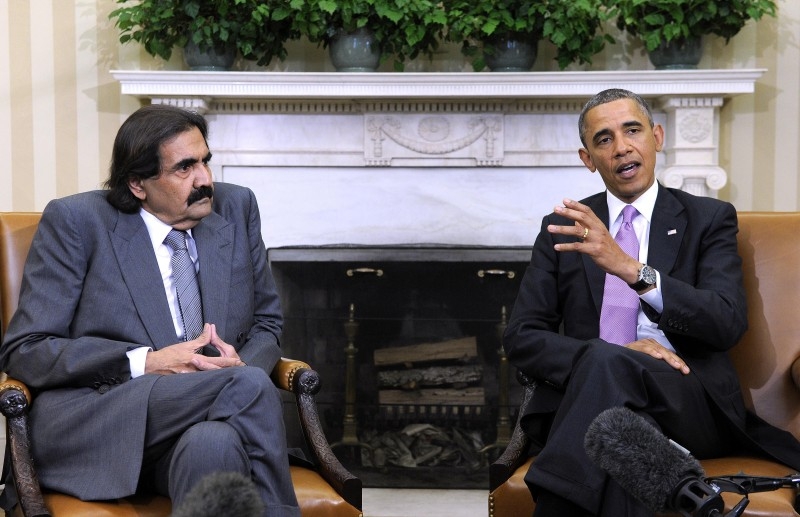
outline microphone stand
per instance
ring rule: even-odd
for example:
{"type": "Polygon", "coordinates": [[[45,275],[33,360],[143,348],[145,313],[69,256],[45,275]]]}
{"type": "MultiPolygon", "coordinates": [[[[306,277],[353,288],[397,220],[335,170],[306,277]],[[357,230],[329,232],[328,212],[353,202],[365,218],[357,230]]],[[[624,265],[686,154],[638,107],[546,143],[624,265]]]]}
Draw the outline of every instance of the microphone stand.
{"type": "Polygon", "coordinates": [[[736,493],[745,496],[723,517],[740,517],[749,503],[748,495],[751,493],[773,491],[783,488],[800,488],[800,473],[792,476],[780,477],[748,476],[740,474],[735,475],[705,478],[704,481],[709,490],[705,489],[697,483],[689,481],[680,488],[677,495],[678,500],[690,503],[695,510],[690,515],[696,517],[713,517],[722,516],[721,509],[722,509],[720,492],[736,493]]]}

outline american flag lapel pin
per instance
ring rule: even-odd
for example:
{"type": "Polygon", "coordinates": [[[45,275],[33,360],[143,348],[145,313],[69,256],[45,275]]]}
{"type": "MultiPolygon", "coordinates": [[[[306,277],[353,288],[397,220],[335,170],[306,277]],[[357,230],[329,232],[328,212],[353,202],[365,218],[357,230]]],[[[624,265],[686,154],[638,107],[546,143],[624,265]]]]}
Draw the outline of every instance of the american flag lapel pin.
{"type": "Polygon", "coordinates": [[[675,229],[671,229],[667,231],[667,235],[673,235],[677,234],[677,230],[675,229]]]}

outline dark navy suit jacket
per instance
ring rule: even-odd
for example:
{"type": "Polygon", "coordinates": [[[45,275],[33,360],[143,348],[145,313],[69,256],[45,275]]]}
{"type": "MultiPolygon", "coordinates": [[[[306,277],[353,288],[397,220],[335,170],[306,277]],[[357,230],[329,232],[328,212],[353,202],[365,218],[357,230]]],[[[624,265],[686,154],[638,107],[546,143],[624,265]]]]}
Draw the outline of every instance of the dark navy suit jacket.
{"type": "MultiPolygon", "coordinates": [[[[645,305],[645,313],[654,320],[695,375],[699,377],[708,396],[720,410],[732,432],[739,435],[745,444],[753,446],[800,470],[800,450],[791,435],[775,429],[746,411],[736,373],[726,352],[738,342],[747,327],[746,301],[742,280],[742,263],[737,250],[737,215],[732,204],[659,186],[650,228],[648,261],[660,274],[664,307],[660,315],[645,305]]],[[[599,341],[599,324],[605,273],[586,255],[575,252],[555,252],[554,243],[574,241],[575,237],[549,234],[547,225],[573,225],[572,221],[554,213],[544,218],[505,336],[504,345],[511,363],[538,382],[535,394],[523,418],[523,424],[535,440],[543,443],[545,437],[536,435],[547,428],[541,425],[560,404],[562,388],[568,383],[572,364],[583,349],[599,341]]],[[[581,200],[608,226],[609,218],[605,192],[581,200]]]]}

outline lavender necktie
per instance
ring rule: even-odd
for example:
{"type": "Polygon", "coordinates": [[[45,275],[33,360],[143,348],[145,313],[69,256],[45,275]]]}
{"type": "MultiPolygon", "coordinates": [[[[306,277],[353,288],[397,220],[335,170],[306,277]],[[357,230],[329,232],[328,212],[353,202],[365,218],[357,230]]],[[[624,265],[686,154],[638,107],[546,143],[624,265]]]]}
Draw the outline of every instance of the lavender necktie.
{"type": "MultiPolygon", "coordinates": [[[[613,275],[606,274],[600,321],[600,338],[612,343],[623,345],[633,342],[637,339],[637,325],[639,306],[639,296],[621,279],[613,275]]],[[[639,244],[631,221],[640,214],[632,205],[626,205],[623,211],[623,222],[616,235],[615,240],[624,252],[638,260],[639,254],[639,244]]]]}
{"type": "Polygon", "coordinates": [[[182,322],[184,330],[183,340],[187,341],[196,338],[202,331],[203,324],[201,299],[194,265],[189,254],[186,243],[186,232],[172,229],[169,233],[164,242],[173,249],[171,261],[173,282],[176,290],[180,312],[179,316],[182,322]]]}

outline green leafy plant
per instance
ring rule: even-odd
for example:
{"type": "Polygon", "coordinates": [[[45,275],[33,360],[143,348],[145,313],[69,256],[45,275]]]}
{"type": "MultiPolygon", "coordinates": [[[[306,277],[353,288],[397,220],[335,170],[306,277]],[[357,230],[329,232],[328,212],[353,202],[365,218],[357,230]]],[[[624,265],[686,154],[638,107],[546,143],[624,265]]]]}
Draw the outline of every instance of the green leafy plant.
{"type": "Polygon", "coordinates": [[[716,35],[724,38],[726,43],[741,30],[750,19],[759,20],[763,15],[775,16],[777,8],[773,0],[606,0],[609,10],[609,15],[616,18],[617,27],[641,39],[648,51],[653,51],[662,44],[676,40],[684,40],[709,35],[716,35]]]}
{"type": "Polygon", "coordinates": [[[284,45],[287,40],[300,38],[292,28],[290,20],[278,20],[273,15],[276,6],[281,6],[285,3],[278,0],[115,0],[123,6],[111,11],[109,18],[116,19],[115,24],[121,33],[119,39],[122,44],[132,41],[139,43],[152,56],[169,60],[175,47],[184,48],[191,39],[201,50],[207,51],[222,45],[233,45],[247,59],[256,60],[259,65],[267,65],[275,56],[282,60],[288,56],[284,45]]]}
{"type": "Polygon", "coordinates": [[[444,11],[438,1],[430,0],[291,0],[284,9],[276,8],[276,17],[281,18],[292,17],[293,28],[312,42],[327,47],[338,31],[351,32],[361,28],[366,28],[372,31],[381,50],[381,62],[393,56],[395,70],[403,71],[405,61],[424,55],[431,56],[441,40],[446,20],[444,11]]]}
{"type": "Polygon", "coordinates": [[[590,63],[593,56],[603,50],[606,42],[613,43],[613,38],[603,32],[602,25],[608,18],[607,11],[603,9],[601,0],[498,0],[494,1],[474,0],[452,0],[444,3],[447,16],[447,40],[461,44],[462,53],[473,58],[472,65],[475,70],[482,70],[486,64],[480,52],[482,45],[493,38],[512,37],[537,42],[542,39],[550,41],[557,49],[556,59],[561,70],[573,62],[590,63]]]}

